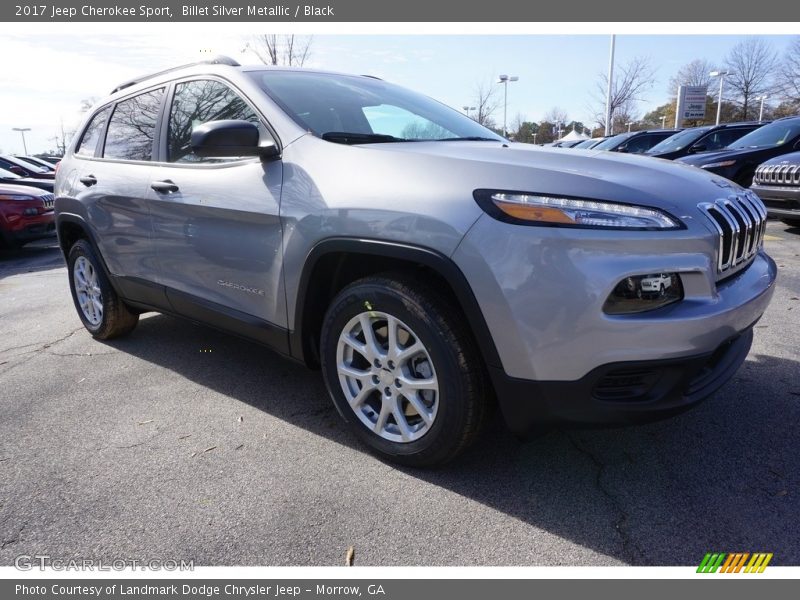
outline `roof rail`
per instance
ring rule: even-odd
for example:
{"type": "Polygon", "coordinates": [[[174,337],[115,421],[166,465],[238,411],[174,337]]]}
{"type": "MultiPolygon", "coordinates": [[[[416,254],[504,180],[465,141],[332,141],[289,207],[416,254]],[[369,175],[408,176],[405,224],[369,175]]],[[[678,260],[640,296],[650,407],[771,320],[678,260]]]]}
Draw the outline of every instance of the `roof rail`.
{"type": "Polygon", "coordinates": [[[237,61],[227,56],[222,55],[218,55],[213,57],[199,61],[174,67],[127,81],[119,85],[112,90],[111,95],[121,90],[139,83],[173,71],[193,66],[207,64],[218,64],[236,67],[241,66],[237,61]]]}

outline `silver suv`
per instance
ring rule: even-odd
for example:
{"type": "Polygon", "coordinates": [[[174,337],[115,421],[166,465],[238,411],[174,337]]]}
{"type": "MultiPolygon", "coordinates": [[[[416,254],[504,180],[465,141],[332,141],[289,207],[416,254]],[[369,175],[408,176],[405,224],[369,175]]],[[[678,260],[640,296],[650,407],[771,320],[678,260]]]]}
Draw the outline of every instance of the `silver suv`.
{"type": "Polygon", "coordinates": [[[701,170],[649,158],[594,151],[554,151],[509,142],[441,103],[375,78],[296,69],[244,67],[222,58],[163,72],[121,85],[91,112],[60,165],[56,181],[57,228],[77,313],[91,335],[103,340],[132,332],[142,312],[157,311],[201,322],[259,342],[322,372],[331,398],[356,435],[379,455],[409,465],[435,465],[455,457],[474,439],[495,398],[515,434],[549,422],[616,423],[646,420],[675,414],[715,391],[732,376],[749,351],[753,326],[771,301],[776,265],[761,249],[767,213],[755,194],[701,170]]]}

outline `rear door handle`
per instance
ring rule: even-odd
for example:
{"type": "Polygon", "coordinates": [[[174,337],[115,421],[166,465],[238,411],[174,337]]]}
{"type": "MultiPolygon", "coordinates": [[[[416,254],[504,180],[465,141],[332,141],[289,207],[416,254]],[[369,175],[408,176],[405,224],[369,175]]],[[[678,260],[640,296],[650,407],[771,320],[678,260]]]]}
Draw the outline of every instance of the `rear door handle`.
{"type": "Polygon", "coordinates": [[[179,191],[179,187],[170,180],[167,180],[160,181],[156,181],[150,184],[152,189],[159,193],[166,194],[174,193],[179,191]]]}
{"type": "Polygon", "coordinates": [[[80,178],[81,183],[82,183],[88,187],[92,187],[91,186],[96,184],[97,180],[95,176],[91,175],[87,175],[80,178]]]}

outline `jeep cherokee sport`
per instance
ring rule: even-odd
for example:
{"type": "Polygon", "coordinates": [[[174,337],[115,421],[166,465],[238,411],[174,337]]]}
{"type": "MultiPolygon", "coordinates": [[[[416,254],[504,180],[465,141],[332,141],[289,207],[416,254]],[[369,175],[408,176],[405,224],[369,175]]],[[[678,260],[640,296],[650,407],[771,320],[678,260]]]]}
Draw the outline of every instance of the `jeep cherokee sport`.
{"type": "Polygon", "coordinates": [[[130,333],[142,312],[155,311],[181,316],[263,343],[285,355],[321,369],[332,401],[358,437],[377,454],[408,465],[433,465],[453,458],[473,440],[495,397],[511,430],[520,434],[546,422],[621,423],[668,417],[710,395],[732,376],[749,351],[753,328],[772,296],[777,267],[761,248],[767,211],[754,193],[701,170],[649,158],[594,151],[555,151],[511,143],[443,104],[378,79],[297,69],[243,67],[226,58],[168,70],[121,86],[91,111],[61,163],[56,182],[57,229],[77,313],[92,336],[103,340],[130,333]],[[642,293],[653,277],[664,283],[664,293],[642,293]]]}

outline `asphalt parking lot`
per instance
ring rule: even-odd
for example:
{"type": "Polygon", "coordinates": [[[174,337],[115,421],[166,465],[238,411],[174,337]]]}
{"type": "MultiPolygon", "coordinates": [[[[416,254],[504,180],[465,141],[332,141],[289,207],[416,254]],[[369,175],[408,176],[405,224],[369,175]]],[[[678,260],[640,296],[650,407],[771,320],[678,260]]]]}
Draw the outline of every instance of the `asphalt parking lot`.
{"type": "Polygon", "coordinates": [[[321,377],[260,347],[187,322],[155,314],[145,315],[131,337],[107,343],[95,342],[82,327],[71,302],[64,263],[54,243],[38,243],[0,258],[0,564],[9,565],[21,554],[47,554],[54,558],[193,559],[196,565],[341,565],[348,547],[354,546],[356,565],[696,565],[707,551],[774,552],[774,565],[800,564],[800,460],[800,230],[770,221],[766,246],[781,268],[773,304],[758,325],[751,355],[734,380],[698,408],[666,422],[622,429],[553,431],[525,444],[506,433],[498,419],[463,459],[439,471],[401,470],[372,458],[348,433],[326,396],[321,377]]]}

